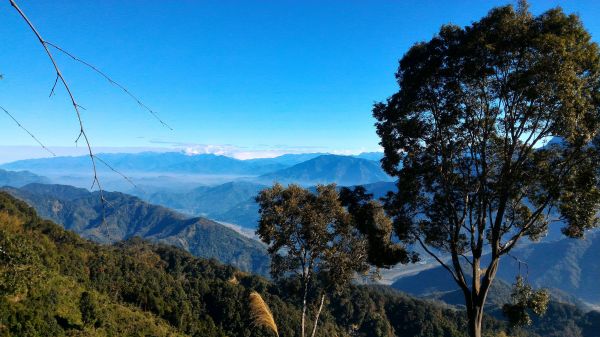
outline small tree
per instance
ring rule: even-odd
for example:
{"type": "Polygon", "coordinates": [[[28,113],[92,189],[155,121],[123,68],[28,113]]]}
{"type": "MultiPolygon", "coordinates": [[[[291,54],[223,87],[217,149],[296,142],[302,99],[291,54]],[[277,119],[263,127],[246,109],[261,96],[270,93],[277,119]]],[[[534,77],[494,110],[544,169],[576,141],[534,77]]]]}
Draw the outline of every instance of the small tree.
{"type": "MultiPolygon", "coordinates": [[[[395,233],[401,242],[418,245],[447,270],[464,294],[469,322],[469,336],[479,337],[487,294],[498,270],[499,261],[524,237],[535,240],[546,234],[549,224],[558,220],[563,223],[562,233],[570,237],[582,237],[585,230],[599,225],[596,216],[600,199],[598,172],[600,158],[597,147],[600,122],[600,52],[576,15],[565,15],[561,9],[552,9],[536,17],[529,12],[524,1],[518,9],[508,6],[492,9],[487,16],[465,28],[449,25],[442,27],[438,35],[428,42],[415,44],[400,61],[397,77],[400,90],[385,102],[376,104],[373,111],[378,134],[385,152],[381,165],[389,174],[398,178],[398,191],[387,196],[385,206],[395,225],[382,238],[395,233]]],[[[387,264],[396,260],[381,253],[387,264]]]]}
{"type": "Polygon", "coordinates": [[[369,271],[367,260],[367,242],[357,230],[352,217],[341,204],[335,185],[318,186],[315,193],[296,185],[290,185],[286,188],[278,183],[272,187],[261,191],[256,199],[260,207],[260,218],[257,233],[263,242],[269,245],[268,250],[271,257],[271,274],[276,279],[295,277],[300,279],[302,290],[302,308],[301,337],[306,335],[306,320],[309,293],[314,289],[318,294],[318,308],[315,314],[311,336],[315,336],[319,319],[327,293],[333,294],[340,286],[346,285],[357,273],[365,273],[369,271]]]}
{"type": "Polygon", "coordinates": [[[85,291],[81,294],[79,306],[83,323],[87,325],[93,325],[97,322],[98,318],[97,305],[96,300],[91,293],[85,291]]]}

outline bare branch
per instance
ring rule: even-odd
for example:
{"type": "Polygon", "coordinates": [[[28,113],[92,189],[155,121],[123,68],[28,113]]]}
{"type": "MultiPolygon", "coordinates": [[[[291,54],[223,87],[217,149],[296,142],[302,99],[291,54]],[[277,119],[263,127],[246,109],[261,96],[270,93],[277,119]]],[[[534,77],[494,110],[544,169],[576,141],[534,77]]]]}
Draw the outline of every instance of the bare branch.
{"type": "Polygon", "coordinates": [[[47,44],[35,27],[25,14],[16,3],[15,0],[9,0],[11,5],[19,14],[27,24],[40,42],[50,60],[51,61],[56,72],[56,76],[60,79],[69,96],[78,120],[80,128],[80,132],[77,138],[78,141],[82,136],[85,141],[91,161],[94,175],[93,180],[92,187],[97,184],[102,199],[104,203],[103,191],[98,177],[95,158],[94,157],[90,142],[84,127],[80,112],[80,107],[76,101],[67,82],[63,76],[59,67],[47,46],[47,44]]]}
{"type": "Polygon", "coordinates": [[[145,104],[136,96],[131,93],[128,89],[119,83],[115,81],[110,77],[99,69],[93,65],[79,58],[62,48],[48,41],[44,41],[44,44],[50,46],[63,53],[74,60],[88,67],[103,77],[111,84],[116,86],[121,89],[129,96],[139,105],[146,110],[165,127],[171,130],[174,130],[160,118],[157,112],[156,112],[150,108],[145,104]]]}
{"type": "Polygon", "coordinates": [[[96,155],[94,155],[95,159],[96,159],[103,164],[108,168],[122,177],[134,187],[137,188],[137,185],[128,177],[115,169],[105,161],[96,155]]]}
{"type": "Polygon", "coordinates": [[[521,265],[524,265],[526,269],[526,274],[525,279],[527,280],[529,273],[529,268],[528,263],[507,252],[506,255],[514,259],[518,264],[518,275],[521,276],[521,265]]]}
{"type": "Polygon", "coordinates": [[[450,273],[452,277],[455,281],[462,289],[466,289],[466,283],[464,279],[465,278],[459,279],[459,276],[445,263],[434,253],[428,248],[427,247],[420,237],[416,238],[422,248],[432,257],[445,269],[450,273]]]}
{"type": "Polygon", "coordinates": [[[34,135],[27,129],[8,111],[4,108],[5,107],[0,106],[0,109],[2,109],[17,125],[31,136],[42,148],[54,156],[56,156],[56,154],[48,148],[34,135]]]}

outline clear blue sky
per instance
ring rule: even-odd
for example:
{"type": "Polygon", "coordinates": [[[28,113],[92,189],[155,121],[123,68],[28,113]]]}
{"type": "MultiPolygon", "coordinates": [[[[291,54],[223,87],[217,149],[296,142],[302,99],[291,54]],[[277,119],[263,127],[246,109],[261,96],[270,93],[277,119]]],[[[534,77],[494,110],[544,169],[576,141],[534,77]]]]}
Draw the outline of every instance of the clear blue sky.
{"type": "MultiPolygon", "coordinates": [[[[120,91],[85,68],[64,57],[57,57],[81,105],[87,109],[83,116],[93,144],[100,147],[141,147],[150,148],[210,144],[215,149],[238,149],[232,151],[313,151],[366,151],[378,149],[378,139],[374,131],[371,106],[397,90],[394,75],[398,60],[413,43],[431,38],[445,22],[466,25],[484,15],[491,7],[512,2],[502,1],[308,1],[304,0],[238,1],[72,1],[20,0],[21,6],[46,38],[97,66],[125,85],[162,116],[175,130],[168,131],[120,91]]],[[[49,100],[48,95],[54,79],[52,68],[39,44],[8,2],[0,1],[0,71],[5,77],[0,83],[0,104],[8,109],[45,143],[59,149],[71,148],[78,131],[75,117],[63,89],[49,100]]],[[[557,5],[579,14],[596,41],[600,36],[600,1],[531,1],[534,14],[557,5]]],[[[21,153],[10,146],[36,144],[4,115],[0,113],[0,158],[21,153]]]]}

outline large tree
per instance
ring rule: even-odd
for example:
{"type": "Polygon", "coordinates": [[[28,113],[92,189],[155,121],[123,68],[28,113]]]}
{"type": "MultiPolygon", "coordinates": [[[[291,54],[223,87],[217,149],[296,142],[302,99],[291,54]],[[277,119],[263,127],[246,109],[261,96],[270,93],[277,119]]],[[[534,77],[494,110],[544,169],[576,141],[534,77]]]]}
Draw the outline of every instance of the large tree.
{"type": "Polygon", "coordinates": [[[358,273],[367,273],[370,268],[367,262],[367,240],[357,229],[352,217],[342,205],[335,185],[321,185],[316,187],[316,193],[293,184],[286,187],[276,184],[260,192],[256,200],[260,207],[260,218],[257,233],[263,242],[269,245],[268,250],[272,259],[271,274],[275,279],[290,278],[299,278],[301,285],[302,309],[301,336],[306,337],[306,318],[309,301],[309,293],[317,293],[317,306],[311,336],[315,337],[320,314],[327,294],[332,294],[348,283],[358,273]]]}
{"type": "Polygon", "coordinates": [[[538,16],[530,14],[524,1],[516,9],[511,6],[495,8],[480,20],[464,28],[446,24],[431,41],[415,44],[402,58],[396,76],[400,90],[385,102],[376,104],[373,110],[378,134],[385,152],[382,165],[389,174],[398,178],[398,191],[385,198],[385,208],[393,220],[393,231],[401,242],[419,245],[449,272],[464,294],[469,321],[469,336],[479,337],[486,297],[497,272],[500,260],[523,238],[535,240],[543,236],[554,222],[560,222],[565,236],[580,238],[585,230],[596,227],[600,193],[598,187],[598,129],[600,125],[600,62],[599,49],[576,15],[567,15],[557,7],[538,16]]]}

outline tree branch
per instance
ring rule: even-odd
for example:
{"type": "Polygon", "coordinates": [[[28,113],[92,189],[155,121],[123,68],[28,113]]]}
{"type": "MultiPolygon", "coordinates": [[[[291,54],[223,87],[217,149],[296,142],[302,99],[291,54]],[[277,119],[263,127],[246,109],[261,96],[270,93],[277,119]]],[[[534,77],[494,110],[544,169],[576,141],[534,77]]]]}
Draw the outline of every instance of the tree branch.
{"type": "Polygon", "coordinates": [[[423,242],[420,237],[417,237],[417,240],[423,249],[431,256],[444,268],[450,273],[452,277],[455,281],[463,290],[468,292],[468,289],[464,277],[461,275],[457,276],[453,270],[445,263],[434,253],[429,249],[427,247],[423,242]]]}
{"type": "Polygon", "coordinates": [[[141,101],[138,97],[133,94],[125,87],[119,83],[115,81],[110,77],[99,69],[93,65],[79,58],[55,44],[48,41],[44,41],[44,44],[50,46],[63,53],[74,60],[88,67],[103,77],[111,84],[116,86],[125,92],[129,96],[139,105],[146,110],[158,121],[165,127],[172,131],[173,129],[159,117],[158,113],[153,110],[141,101]]]}
{"type": "Polygon", "coordinates": [[[5,107],[0,106],[0,109],[4,111],[17,125],[31,136],[42,148],[54,156],[56,156],[56,154],[48,148],[34,135],[27,129],[22,125],[20,123],[11,113],[4,108],[5,107]]]}
{"type": "Polygon", "coordinates": [[[103,191],[98,177],[95,158],[92,150],[91,145],[84,127],[80,111],[80,107],[76,101],[68,84],[61,72],[61,71],[52,54],[48,48],[46,42],[30,20],[17,4],[14,0],[9,0],[11,5],[19,14],[27,24],[40,42],[55,69],[57,78],[61,81],[69,96],[79,123],[80,131],[75,143],[82,137],[85,141],[92,164],[94,178],[93,176],[92,188],[97,184],[100,191],[102,201],[104,201],[103,191]]]}
{"type": "MultiPolygon", "coordinates": [[[[56,77],[49,96],[51,97],[54,93],[59,80],[68,93],[79,123],[80,131],[75,141],[76,145],[83,136],[92,164],[93,174],[93,180],[90,190],[97,184],[103,205],[107,202],[104,196],[103,190],[98,176],[96,160],[100,161],[110,169],[121,176],[135,187],[136,186],[131,179],[115,169],[105,161],[95,155],[84,127],[80,109],[85,110],[76,100],[72,92],[57,63],[48,47],[48,45],[66,54],[72,58],[90,67],[103,76],[113,84],[121,88],[139,104],[148,110],[166,127],[170,127],[158,118],[157,114],[145,105],[125,88],[119,84],[90,64],[79,59],[57,46],[45,40],[26,15],[20,8],[14,0],[9,0],[11,6],[15,9],[30,28],[44,49],[53,66],[56,73],[56,77]]],[[[39,141],[36,137],[19,123],[5,108],[1,109],[8,115],[40,145],[54,156],[57,156],[39,141]]]]}

